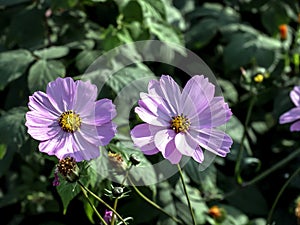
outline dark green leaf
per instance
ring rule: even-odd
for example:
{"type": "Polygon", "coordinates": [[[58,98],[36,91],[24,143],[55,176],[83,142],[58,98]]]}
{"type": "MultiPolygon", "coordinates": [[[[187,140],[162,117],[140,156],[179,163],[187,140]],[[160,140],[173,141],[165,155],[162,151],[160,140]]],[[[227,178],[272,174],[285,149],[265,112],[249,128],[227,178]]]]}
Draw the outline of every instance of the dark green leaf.
{"type": "Polygon", "coordinates": [[[18,78],[24,74],[27,69],[29,65],[34,59],[30,52],[26,50],[20,49],[21,50],[16,50],[4,52],[0,53],[0,75],[1,73],[0,80],[0,90],[4,89],[8,83],[18,78]]]}
{"type": "Polygon", "coordinates": [[[52,60],[48,61],[42,59],[38,61],[31,67],[29,71],[28,82],[28,86],[31,92],[33,92],[39,90],[45,90],[47,85],[49,82],[54,80],[59,77],[64,77],[66,71],[64,65],[59,61],[52,60]]]}
{"type": "Polygon", "coordinates": [[[236,103],[238,100],[238,93],[234,85],[230,81],[222,79],[218,79],[218,84],[221,86],[222,92],[226,101],[228,101],[232,103],[236,103]]]}
{"type": "Polygon", "coordinates": [[[34,7],[30,6],[30,7],[24,9],[15,14],[11,22],[9,33],[8,37],[10,42],[14,42],[19,46],[23,48],[31,48],[35,49],[43,46],[45,41],[46,35],[46,29],[44,21],[44,11],[34,7]]]}
{"type": "Polygon", "coordinates": [[[7,146],[4,144],[0,144],[0,160],[2,160],[5,155],[7,150],[7,146]]]}
{"type": "Polygon", "coordinates": [[[13,146],[16,150],[21,147],[28,138],[25,125],[25,113],[27,112],[27,108],[23,107],[17,107],[19,108],[14,108],[10,110],[0,117],[0,144],[4,144],[9,146],[13,146]]]}
{"type": "Polygon", "coordinates": [[[168,25],[166,24],[153,22],[149,24],[148,25],[150,32],[157,36],[161,41],[174,43],[177,44],[182,44],[182,41],[178,33],[176,33],[174,29],[168,25]]]}
{"type": "Polygon", "coordinates": [[[254,215],[258,216],[265,215],[268,211],[268,206],[266,201],[263,195],[260,191],[256,186],[250,186],[236,191],[234,195],[228,196],[227,200],[228,200],[229,204],[234,205],[245,213],[254,215]],[[240,196],[244,196],[241,199],[240,196]]]}
{"type": "Polygon", "coordinates": [[[68,206],[72,199],[74,199],[80,192],[80,187],[75,183],[68,183],[68,182],[64,180],[59,184],[61,185],[57,186],[57,191],[62,201],[64,210],[63,210],[65,215],[68,207],[68,206]]]}
{"type": "Polygon", "coordinates": [[[80,73],[82,73],[101,55],[101,51],[97,50],[84,50],[76,56],[75,62],[76,66],[80,73]]]}
{"type": "Polygon", "coordinates": [[[69,48],[64,46],[53,46],[51,47],[42,49],[34,51],[33,53],[40,58],[45,59],[51,59],[60,58],[67,55],[69,51],[69,48]]]}

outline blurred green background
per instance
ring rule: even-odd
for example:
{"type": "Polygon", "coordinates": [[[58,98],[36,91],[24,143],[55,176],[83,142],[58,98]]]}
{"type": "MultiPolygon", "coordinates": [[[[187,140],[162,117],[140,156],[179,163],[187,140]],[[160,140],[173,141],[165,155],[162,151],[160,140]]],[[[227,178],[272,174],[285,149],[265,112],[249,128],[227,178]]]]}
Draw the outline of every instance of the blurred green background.
{"type": "MultiPolygon", "coordinates": [[[[289,125],[279,125],[278,117],[293,106],[288,94],[294,85],[299,85],[300,23],[300,6],[297,0],[225,0],[221,1],[171,0],[0,0],[0,195],[1,224],[99,224],[91,209],[85,201],[82,194],[73,190],[75,186],[62,186],[66,189],[52,187],[53,170],[58,160],[38,152],[38,143],[27,135],[24,116],[27,111],[28,98],[35,90],[45,91],[47,83],[59,77],[80,77],[93,61],[107,51],[123,44],[143,40],[157,40],[179,44],[194,52],[206,62],[213,72],[234,115],[226,129],[234,141],[231,152],[226,158],[217,158],[209,168],[201,172],[194,161],[190,160],[184,168],[184,172],[198,224],[247,225],[264,225],[271,209],[275,205],[271,221],[275,221],[276,225],[296,225],[300,216],[297,212],[297,199],[300,194],[300,179],[297,175],[287,186],[277,204],[273,204],[280,190],[294,172],[300,167],[300,134],[289,132],[289,125]],[[212,210],[211,206],[218,206],[222,216],[212,210]]],[[[187,224],[192,224],[177,174],[168,180],[153,186],[140,188],[147,196],[187,224]]],[[[181,71],[168,65],[149,62],[130,68],[121,76],[114,76],[100,96],[113,99],[122,87],[145,74],[158,77],[162,74],[170,74],[182,87],[189,77],[181,71]]],[[[119,209],[121,215],[134,217],[130,224],[147,224],[170,225],[176,224],[143,201],[132,191],[127,198],[120,200],[119,209]]],[[[104,189],[110,187],[110,181],[104,179],[86,182],[111,205],[112,200],[103,195],[104,189]]],[[[127,156],[126,148],[116,139],[108,148],[127,156]]],[[[156,162],[160,158],[140,156],[144,163],[156,162]]],[[[139,123],[134,115],[131,119],[132,124],[139,123]]],[[[98,208],[102,213],[106,209],[99,204],[98,208]]]]}

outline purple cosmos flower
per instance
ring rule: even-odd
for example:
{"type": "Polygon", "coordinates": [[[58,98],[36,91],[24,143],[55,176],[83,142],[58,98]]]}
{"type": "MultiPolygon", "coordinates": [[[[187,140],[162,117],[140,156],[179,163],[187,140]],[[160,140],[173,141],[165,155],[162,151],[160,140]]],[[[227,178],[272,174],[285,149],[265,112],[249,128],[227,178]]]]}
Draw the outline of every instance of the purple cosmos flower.
{"type": "Polygon", "coordinates": [[[159,81],[151,80],[148,86],[148,93],[140,93],[139,107],[135,107],[135,111],[145,123],[135,126],[131,133],[134,144],[142,150],[144,154],[151,155],[159,152],[173,164],[177,164],[183,155],[190,156],[199,163],[203,162],[204,158],[202,148],[212,152],[217,155],[225,157],[233,143],[231,137],[215,128],[226,123],[230,118],[232,114],[228,106],[224,101],[223,97],[214,97],[215,90],[215,86],[202,76],[196,75],[189,80],[183,90],[181,91],[177,83],[169,76],[163,75],[159,81]]]}
{"type": "Polygon", "coordinates": [[[26,113],[26,125],[28,128],[28,133],[35,139],[40,141],[39,150],[48,154],[57,156],[60,160],[68,156],[75,158],[76,161],[89,160],[100,156],[99,146],[107,145],[114,136],[116,132],[116,125],[111,121],[116,115],[115,107],[109,99],[102,99],[96,102],[97,94],[97,87],[89,82],[78,81],[74,82],[72,78],[58,78],[54,81],[50,82],[47,86],[46,93],[39,91],[30,96],[28,106],[30,111],[26,113]]]}
{"type": "Polygon", "coordinates": [[[281,115],[279,119],[279,123],[282,124],[293,122],[295,122],[291,125],[290,130],[291,131],[300,131],[300,86],[295,86],[291,92],[290,93],[290,97],[292,101],[295,105],[296,107],[293,108],[282,115],[281,115]]]}
{"type": "Polygon", "coordinates": [[[103,218],[105,222],[109,224],[111,221],[113,214],[113,212],[109,210],[105,210],[105,213],[103,218]]]}

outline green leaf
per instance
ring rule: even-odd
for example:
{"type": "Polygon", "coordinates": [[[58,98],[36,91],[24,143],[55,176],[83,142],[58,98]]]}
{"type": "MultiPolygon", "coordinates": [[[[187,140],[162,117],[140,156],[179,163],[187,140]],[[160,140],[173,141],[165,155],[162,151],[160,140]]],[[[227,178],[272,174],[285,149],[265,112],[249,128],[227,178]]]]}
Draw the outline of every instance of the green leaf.
{"type": "Polygon", "coordinates": [[[23,145],[28,138],[25,125],[25,113],[28,109],[24,107],[17,107],[19,108],[14,108],[3,114],[0,118],[0,131],[1,129],[0,136],[1,155],[0,166],[0,177],[5,174],[11,163],[15,152],[23,145]]]}
{"type": "Polygon", "coordinates": [[[75,59],[75,63],[77,68],[80,72],[81,73],[83,73],[96,59],[101,55],[101,51],[97,50],[84,50],[77,55],[75,59]]]}
{"type": "MultiPolygon", "coordinates": [[[[141,184],[154,184],[158,182],[157,181],[156,173],[153,166],[146,158],[142,152],[138,149],[133,147],[134,146],[123,145],[122,143],[118,142],[116,145],[112,144],[109,145],[110,149],[112,149],[114,152],[121,153],[125,158],[128,162],[130,157],[133,153],[137,159],[139,159],[140,163],[136,166],[132,167],[129,173],[132,178],[136,181],[141,182],[141,184]]],[[[151,185],[152,186],[148,186],[153,189],[154,187],[151,185]]]]}
{"type": "Polygon", "coordinates": [[[244,213],[253,215],[257,216],[261,216],[266,214],[268,211],[268,206],[266,200],[263,195],[260,191],[256,186],[250,186],[236,191],[235,194],[227,197],[227,200],[230,205],[233,205],[243,211],[244,213]],[[240,197],[243,196],[242,198],[240,197]]]}
{"type": "MultiPolygon", "coordinates": [[[[158,185],[159,191],[158,189],[158,193],[157,200],[158,198],[158,203],[163,209],[169,213],[174,216],[176,216],[177,212],[176,211],[174,199],[173,200],[170,184],[169,186],[168,182],[163,182],[158,185]]],[[[176,225],[176,223],[172,220],[164,215],[161,215],[160,218],[160,222],[157,224],[166,225],[176,225]]]]}
{"type": "Polygon", "coordinates": [[[212,18],[205,18],[201,20],[198,23],[190,28],[186,34],[186,39],[188,44],[193,47],[200,48],[204,46],[210,42],[212,38],[216,35],[219,26],[218,21],[212,18]]]}
{"type": "Polygon", "coordinates": [[[32,65],[29,71],[28,82],[28,86],[31,92],[33,93],[34,91],[41,90],[45,90],[48,83],[54,80],[59,77],[64,77],[66,71],[64,65],[59,61],[52,60],[48,61],[42,59],[42,60],[37,61],[33,66],[32,65]]]}
{"type": "Polygon", "coordinates": [[[0,144],[4,144],[10,146],[14,146],[15,150],[21,147],[28,138],[25,125],[25,113],[27,112],[27,108],[23,107],[18,107],[10,110],[3,114],[0,118],[0,144]]]}
{"type": "Polygon", "coordinates": [[[3,90],[6,86],[7,84],[23,75],[27,69],[29,65],[34,59],[30,52],[26,50],[22,49],[18,50],[14,50],[0,53],[0,75],[1,73],[0,80],[0,90],[3,90]]]}
{"type": "Polygon", "coordinates": [[[245,66],[250,63],[254,63],[258,66],[265,67],[267,68],[272,65],[276,57],[276,53],[280,48],[280,42],[271,38],[265,36],[261,34],[255,35],[251,33],[239,33],[234,35],[233,35],[228,45],[224,49],[224,63],[227,69],[230,70],[238,69],[242,66],[245,66]]]}
{"type": "Polygon", "coordinates": [[[287,16],[289,8],[289,7],[285,2],[277,1],[272,1],[268,3],[261,9],[261,17],[262,23],[268,32],[272,35],[273,35],[279,32],[278,27],[279,25],[284,24],[288,24],[290,20],[291,19],[287,16]]]}
{"type": "Polygon", "coordinates": [[[44,20],[44,10],[38,8],[31,5],[25,9],[21,10],[15,14],[13,14],[7,39],[12,43],[9,44],[14,44],[16,43],[19,47],[24,48],[36,49],[44,46],[47,32],[46,33],[46,28],[44,20]]]}
{"type": "Polygon", "coordinates": [[[80,187],[75,183],[68,183],[68,182],[64,180],[62,181],[61,181],[60,185],[56,187],[58,193],[62,201],[64,210],[63,211],[64,214],[66,214],[69,203],[70,205],[71,200],[75,198],[80,192],[80,187]]]}
{"type": "MultiPolygon", "coordinates": [[[[231,154],[228,155],[228,157],[232,157],[235,158],[237,153],[237,150],[241,141],[244,131],[244,127],[242,123],[239,121],[237,117],[233,116],[232,117],[228,122],[226,125],[226,133],[228,133],[233,140],[233,144],[231,154]]],[[[246,150],[249,152],[251,151],[248,139],[246,137],[243,144],[246,150]]]]}
{"type": "Polygon", "coordinates": [[[218,79],[218,83],[220,86],[222,90],[222,92],[226,101],[228,100],[229,102],[233,103],[237,103],[238,99],[238,93],[235,87],[232,82],[231,82],[227,80],[222,79],[218,79]]]}
{"type": "Polygon", "coordinates": [[[26,2],[30,2],[30,0],[1,0],[0,2],[0,6],[4,6],[8,7],[6,6],[11,6],[26,2]]]}
{"type": "Polygon", "coordinates": [[[0,144],[0,160],[2,160],[3,159],[5,155],[7,150],[7,146],[4,144],[0,144]]]}
{"type": "Polygon", "coordinates": [[[159,40],[166,42],[169,42],[178,44],[182,44],[182,41],[178,33],[176,33],[174,29],[170,26],[166,24],[157,22],[152,22],[148,24],[148,25],[150,32],[157,36],[159,40]]]}
{"type": "Polygon", "coordinates": [[[252,220],[246,225],[265,225],[266,223],[266,219],[262,218],[257,218],[252,220]]]}
{"type": "Polygon", "coordinates": [[[51,47],[42,49],[34,51],[33,53],[40,58],[45,59],[51,59],[60,58],[67,55],[69,52],[69,48],[64,46],[53,46],[51,47]]]}
{"type": "Polygon", "coordinates": [[[228,205],[219,205],[219,207],[224,209],[225,210],[227,215],[225,221],[222,222],[222,224],[233,224],[233,223],[237,225],[244,225],[248,223],[248,218],[243,212],[236,208],[232,206],[228,205]]]}
{"type": "Polygon", "coordinates": [[[199,171],[199,165],[196,161],[192,160],[189,160],[184,169],[188,176],[196,183],[202,186],[201,187],[201,188],[204,193],[205,194],[209,196],[215,196],[219,194],[219,191],[217,185],[217,178],[216,173],[217,175],[216,169],[213,164],[208,167],[208,168],[203,171],[199,171]]]}

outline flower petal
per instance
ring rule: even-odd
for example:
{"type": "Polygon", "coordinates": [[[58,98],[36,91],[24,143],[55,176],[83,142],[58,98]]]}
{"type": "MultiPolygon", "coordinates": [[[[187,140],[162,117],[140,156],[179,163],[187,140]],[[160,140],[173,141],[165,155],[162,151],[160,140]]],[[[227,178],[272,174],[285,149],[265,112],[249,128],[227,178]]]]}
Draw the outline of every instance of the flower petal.
{"type": "Polygon", "coordinates": [[[224,132],[219,130],[213,129],[203,128],[199,133],[198,139],[199,141],[199,145],[204,148],[212,152],[217,155],[224,157],[226,156],[226,154],[230,152],[230,148],[233,142],[230,136],[225,133],[224,132]]]}
{"type": "Polygon", "coordinates": [[[211,83],[209,82],[208,78],[206,78],[202,75],[195,75],[189,80],[182,91],[181,102],[183,102],[183,109],[187,108],[191,102],[185,100],[189,98],[192,99],[195,104],[195,106],[198,112],[199,113],[208,106],[210,101],[213,99],[215,91],[215,86],[211,83]]]}
{"type": "Polygon", "coordinates": [[[157,132],[154,137],[154,141],[155,145],[159,150],[160,151],[165,155],[166,147],[170,141],[174,139],[176,134],[173,130],[169,129],[164,129],[157,132]]]}
{"type": "Polygon", "coordinates": [[[134,127],[131,132],[131,137],[133,141],[135,146],[136,146],[142,150],[144,154],[149,155],[155,154],[160,151],[156,148],[156,147],[154,143],[154,136],[160,129],[161,131],[161,127],[158,127],[154,126],[144,123],[145,124],[141,124],[134,127]]]}
{"type": "Polygon", "coordinates": [[[142,107],[135,107],[135,111],[143,121],[147,123],[155,126],[168,127],[170,126],[170,122],[167,121],[162,118],[156,116],[148,110],[142,107]]]}
{"type": "Polygon", "coordinates": [[[170,120],[172,114],[170,109],[168,105],[166,104],[164,99],[159,96],[155,95],[151,95],[144,93],[142,93],[140,94],[141,100],[139,100],[139,106],[144,108],[151,112],[152,114],[165,120],[168,121],[170,120]]]}
{"type": "Polygon", "coordinates": [[[90,83],[90,81],[82,82],[84,81],[79,80],[75,82],[77,87],[76,89],[73,109],[76,112],[81,114],[82,116],[91,114],[90,113],[91,107],[94,107],[94,103],[96,99],[98,94],[97,91],[97,86],[90,83]]]}
{"type": "Polygon", "coordinates": [[[290,128],[290,131],[293,131],[291,132],[296,131],[300,131],[300,121],[296,121],[298,122],[293,123],[290,128]]]}
{"type": "Polygon", "coordinates": [[[52,118],[57,118],[62,113],[56,108],[55,108],[49,100],[47,94],[43,93],[45,92],[37,91],[31,96],[29,98],[28,108],[33,111],[37,111],[48,116],[52,118]]]}
{"type": "Polygon", "coordinates": [[[204,155],[202,150],[200,146],[198,146],[195,150],[192,156],[193,159],[199,163],[202,163],[204,159],[204,155]]]}
{"type": "Polygon", "coordinates": [[[84,114],[80,114],[81,117],[84,123],[92,125],[101,125],[105,123],[110,122],[116,115],[116,110],[115,106],[110,99],[102,99],[100,100],[99,100],[95,103],[96,104],[92,103],[86,106],[90,108],[90,110],[84,114]]]}
{"type": "Polygon", "coordinates": [[[96,158],[100,156],[100,150],[98,145],[95,145],[89,142],[86,138],[86,137],[81,134],[82,133],[76,132],[78,133],[74,134],[74,142],[76,142],[72,145],[74,146],[74,150],[72,154],[68,154],[68,156],[71,156],[75,158],[77,162],[84,160],[90,160],[96,158]]]}
{"type": "Polygon", "coordinates": [[[175,139],[175,143],[176,147],[181,153],[182,154],[189,156],[191,156],[193,155],[196,148],[197,148],[198,144],[192,137],[191,139],[189,132],[185,133],[179,132],[181,133],[176,134],[175,139]]]}
{"type": "Polygon", "coordinates": [[[101,145],[101,142],[99,137],[98,136],[97,126],[88,124],[82,123],[80,127],[80,131],[79,129],[76,133],[78,132],[89,142],[94,145],[99,146],[101,145]]]}
{"type": "Polygon", "coordinates": [[[49,140],[40,142],[39,146],[39,150],[42,152],[46,153],[49,155],[54,155],[60,159],[64,158],[64,156],[73,152],[73,145],[70,139],[72,135],[71,133],[67,133],[63,131],[59,131],[61,132],[56,136],[49,140]]]}
{"type": "Polygon", "coordinates": [[[181,97],[181,93],[180,89],[178,85],[170,76],[166,75],[162,75],[160,79],[160,85],[163,96],[160,97],[162,97],[166,100],[171,109],[174,114],[172,115],[177,115],[181,113],[182,111],[181,97]]]}
{"type": "Polygon", "coordinates": [[[172,139],[166,146],[166,148],[164,152],[162,152],[162,153],[164,157],[165,158],[169,160],[172,164],[178,164],[180,161],[182,157],[182,155],[178,150],[175,145],[174,139],[172,139]]]}
{"type": "Polygon", "coordinates": [[[61,130],[56,120],[53,121],[52,119],[46,118],[42,115],[40,115],[35,111],[30,111],[26,113],[26,121],[25,125],[26,125],[28,129],[28,133],[35,139],[41,141],[49,140],[50,139],[57,135],[61,130]]]}
{"type": "Polygon", "coordinates": [[[66,78],[58,78],[54,81],[50,82],[47,86],[46,92],[52,105],[60,112],[64,112],[68,110],[73,110],[74,98],[75,98],[76,90],[76,85],[73,79],[68,77],[66,78]]]}
{"type": "Polygon", "coordinates": [[[109,123],[102,124],[101,126],[97,126],[97,131],[100,142],[100,145],[103,146],[107,145],[112,139],[115,135],[117,131],[117,125],[111,122],[107,122],[109,123]]]}
{"type": "Polygon", "coordinates": [[[224,102],[224,98],[222,97],[214,97],[207,107],[198,115],[198,118],[199,124],[196,123],[196,127],[194,124],[195,124],[193,120],[191,120],[191,128],[195,130],[198,130],[204,128],[209,128],[216,127],[220,126],[224,124],[231,118],[232,114],[232,113],[227,103],[224,102]]]}
{"type": "Polygon", "coordinates": [[[280,124],[283,124],[292,122],[297,120],[300,119],[300,107],[296,107],[298,108],[293,108],[287,112],[280,116],[279,121],[280,124]]]}
{"type": "Polygon", "coordinates": [[[300,86],[295,86],[291,92],[290,93],[290,97],[293,102],[296,106],[299,106],[300,104],[300,86]]]}

